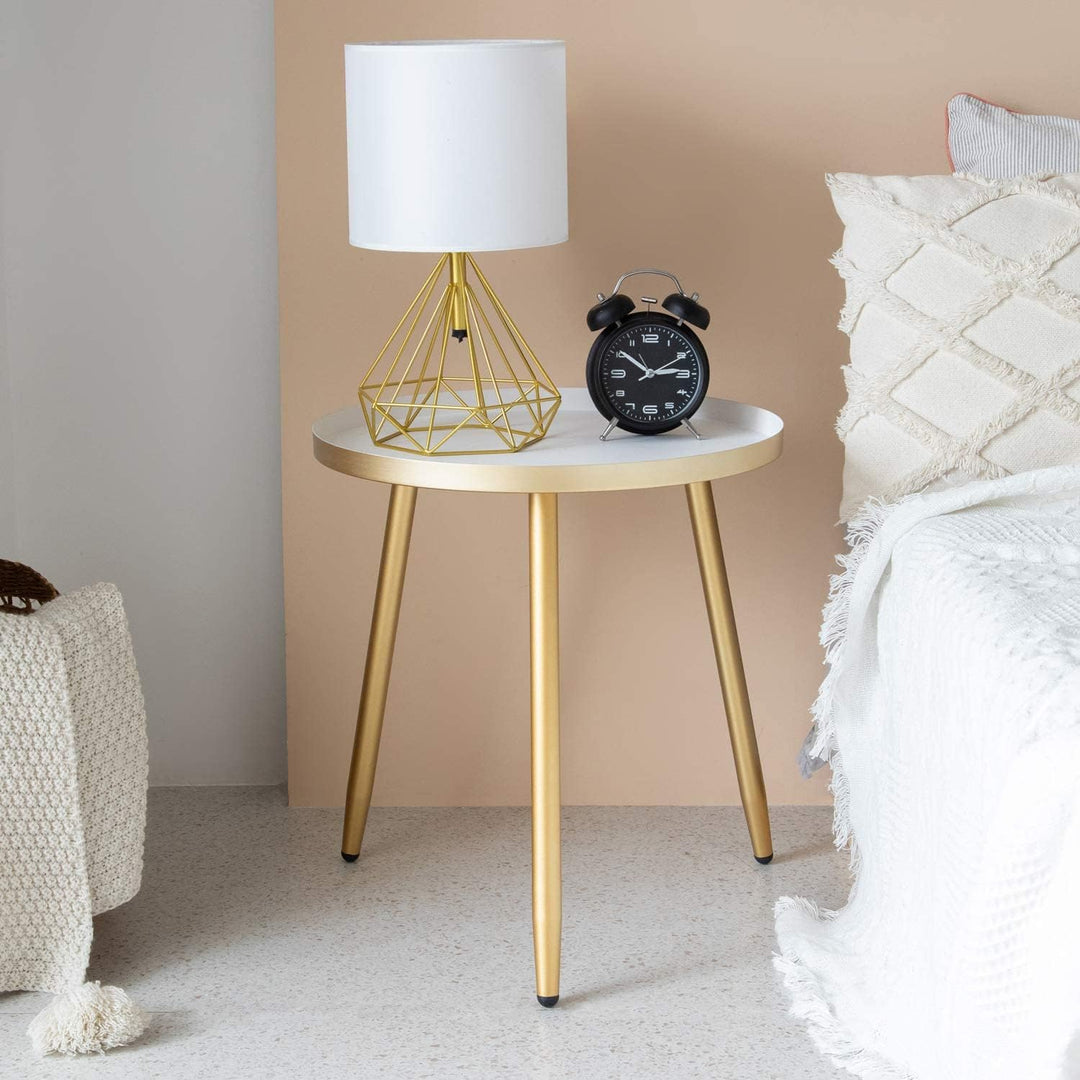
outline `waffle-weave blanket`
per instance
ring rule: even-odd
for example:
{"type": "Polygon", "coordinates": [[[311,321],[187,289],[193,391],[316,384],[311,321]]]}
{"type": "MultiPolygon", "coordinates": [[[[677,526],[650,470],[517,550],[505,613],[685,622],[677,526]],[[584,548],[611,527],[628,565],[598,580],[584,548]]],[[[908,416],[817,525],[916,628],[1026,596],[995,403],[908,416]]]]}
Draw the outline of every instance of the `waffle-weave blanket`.
{"type": "Polygon", "coordinates": [[[870,508],[851,526],[851,551],[833,585],[821,633],[829,669],[814,708],[815,723],[804,754],[811,765],[827,758],[833,769],[836,844],[851,847],[854,883],[847,905],[838,911],[821,910],[808,898],[782,898],[777,905],[778,968],[813,1039],[836,1063],[863,1077],[932,1080],[1048,1080],[1080,1076],[1080,548],[1080,468],[1069,466],[1018,475],[870,508]]]}

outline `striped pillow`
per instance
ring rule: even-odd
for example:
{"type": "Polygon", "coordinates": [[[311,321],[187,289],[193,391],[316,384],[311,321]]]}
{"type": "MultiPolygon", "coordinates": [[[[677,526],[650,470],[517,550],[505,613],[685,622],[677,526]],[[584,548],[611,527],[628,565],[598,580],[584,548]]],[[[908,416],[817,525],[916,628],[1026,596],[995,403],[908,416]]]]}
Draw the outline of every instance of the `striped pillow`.
{"type": "Polygon", "coordinates": [[[1055,173],[1059,174],[1080,172],[1080,120],[1056,116],[1021,114],[966,93],[954,96],[947,104],[947,132],[950,163],[955,173],[973,174],[993,179],[1006,179],[1023,176],[1055,173]]]}

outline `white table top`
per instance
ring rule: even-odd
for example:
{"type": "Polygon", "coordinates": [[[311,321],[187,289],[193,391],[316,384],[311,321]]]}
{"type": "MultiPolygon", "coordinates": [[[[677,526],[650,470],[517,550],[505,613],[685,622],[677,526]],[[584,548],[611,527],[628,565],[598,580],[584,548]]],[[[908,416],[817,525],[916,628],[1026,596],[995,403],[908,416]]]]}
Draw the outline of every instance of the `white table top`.
{"type": "Polygon", "coordinates": [[[547,437],[516,452],[436,456],[414,454],[372,444],[360,406],[348,408],[321,418],[313,426],[315,457],[337,471],[380,482],[438,489],[509,492],[553,492],[623,490],[685,484],[714,479],[758,468],[777,458],[781,452],[783,424],[779,417],[763,408],[707,397],[691,421],[703,438],[696,440],[685,426],[660,435],[642,436],[615,429],[605,442],[598,438],[607,425],[583,388],[561,389],[562,402],[547,437]]]}

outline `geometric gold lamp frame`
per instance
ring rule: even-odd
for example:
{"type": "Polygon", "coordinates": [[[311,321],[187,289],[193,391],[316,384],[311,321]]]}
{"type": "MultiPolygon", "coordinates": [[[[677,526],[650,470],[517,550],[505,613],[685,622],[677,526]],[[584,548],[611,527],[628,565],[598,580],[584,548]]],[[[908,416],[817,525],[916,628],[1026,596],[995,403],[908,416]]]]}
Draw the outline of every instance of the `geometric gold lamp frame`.
{"type": "Polygon", "coordinates": [[[513,452],[545,436],[562,398],[470,254],[454,252],[443,254],[360,383],[359,398],[373,443],[421,454],[451,454],[513,452]],[[479,293],[471,287],[470,275],[480,284],[479,293]],[[446,272],[445,285],[437,290],[446,272]]]}

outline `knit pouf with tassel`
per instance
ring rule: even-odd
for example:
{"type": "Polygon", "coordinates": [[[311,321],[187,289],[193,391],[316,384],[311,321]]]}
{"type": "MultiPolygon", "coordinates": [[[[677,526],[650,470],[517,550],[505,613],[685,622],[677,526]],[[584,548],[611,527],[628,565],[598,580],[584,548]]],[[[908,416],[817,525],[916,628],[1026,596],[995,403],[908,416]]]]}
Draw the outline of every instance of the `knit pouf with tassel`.
{"type": "Polygon", "coordinates": [[[44,582],[22,591],[11,580],[27,568],[0,560],[0,783],[0,992],[19,990],[52,992],[58,996],[32,1021],[29,1034],[38,1052],[71,1054],[99,1052],[131,1042],[145,1030],[146,1017],[121,989],[85,981],[93,932],[93,916],[124,903],[137,893],[141,880],[146,808],[147,754],[144,704],[120,593],[113,585],[100,584],[60,597],[44,582]]]}

